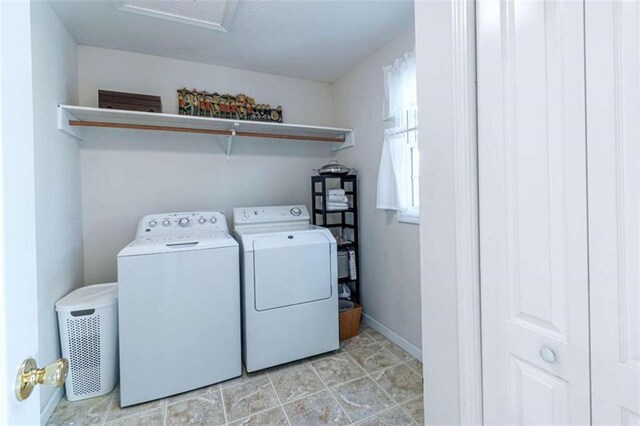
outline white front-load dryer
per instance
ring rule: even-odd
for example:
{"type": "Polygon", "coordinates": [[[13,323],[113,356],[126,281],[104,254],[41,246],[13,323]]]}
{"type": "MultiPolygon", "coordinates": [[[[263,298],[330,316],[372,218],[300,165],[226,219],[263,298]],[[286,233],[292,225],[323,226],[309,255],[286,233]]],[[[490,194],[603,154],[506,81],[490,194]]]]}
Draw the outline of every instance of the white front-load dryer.
{"type": "Polygon", "coordinates": [[[230,379],[241,375],[241,360],[239,268],[239,250],[237,242],[230,236],[224,215],[218,212],[192,212],[184,213],[157,214],[146,216],[140,221],[135,240],[118,254],[120,377],[120,403],[123,407],[180,393],[230,379]]]}
{"type": "Polygon", "coordinates": [[[243,356],[246,369],[250,372],[338,349],[339,343],[336,240],[328,229],[309,224],[309,215],[305,206],[301,205],[234,209],[234,232],[241,245],[242,274],[243,356]]]}

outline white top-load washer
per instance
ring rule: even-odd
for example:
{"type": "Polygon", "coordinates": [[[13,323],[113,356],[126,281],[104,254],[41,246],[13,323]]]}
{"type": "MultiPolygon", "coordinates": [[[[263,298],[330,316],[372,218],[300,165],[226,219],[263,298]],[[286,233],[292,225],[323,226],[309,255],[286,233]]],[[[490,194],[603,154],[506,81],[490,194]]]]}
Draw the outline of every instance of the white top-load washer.
{"type": "Polygon", "coordinates": [[[229,234],[225,216],[218,212],[190,212],[147,215],[140,221],[135,240],[118,254],[120,374],[120,406],[126,406],[164,397],[220,382],[241,375],[239,252],[238,244],[229,234]]]}
{"type": "Polygon", "coordinates": [[[243,357],[246,369],[250,372],[338,349],[339,343],[336,240],[328,229],[309,224],[310,217],[305,205],[288,206],[234,208],[234,232],[241,246],[243,338],[243,357]]]}

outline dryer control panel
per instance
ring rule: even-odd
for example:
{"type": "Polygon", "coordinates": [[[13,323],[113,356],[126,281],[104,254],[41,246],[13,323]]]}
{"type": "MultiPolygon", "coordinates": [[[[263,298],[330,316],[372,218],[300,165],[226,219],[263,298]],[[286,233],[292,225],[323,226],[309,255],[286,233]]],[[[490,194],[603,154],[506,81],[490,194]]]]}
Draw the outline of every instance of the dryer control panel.
{"type": "Polygon", "coordinates": [[[249,207],[237,208],[233,209],[234,226],[243,225],[259,225],[272,224],[295,223],[309,223],[310,219],[309,213],[305,205],[290,205],[286,206],[249,207]]]}
{"type": "Polygon", "coordinates": [[[136,238],[141,237],[157,237],[171,235],[177,235],[199,233],[210,233],[216,231],[221,231],[228,232],[228,228],[225,216],[220,212],[182,212],[153,214],[145,216],[139,222],[136,234],[136,238]]]}

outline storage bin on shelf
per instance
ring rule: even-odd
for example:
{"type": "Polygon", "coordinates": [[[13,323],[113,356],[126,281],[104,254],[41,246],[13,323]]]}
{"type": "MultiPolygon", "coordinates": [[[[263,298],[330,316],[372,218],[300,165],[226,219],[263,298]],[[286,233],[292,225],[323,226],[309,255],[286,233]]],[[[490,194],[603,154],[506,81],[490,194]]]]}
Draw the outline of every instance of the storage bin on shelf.
{"type": "Polygon", "coordinates": [[[62,356],[69,361],[69,371],[65,383],[67,399],[73,401],[99,396],[109,393],[117,385],[118,373],[118,348],[117,283],[107,283],[82,287],[65,296],[55,304],[58,316],[62,356]]]}

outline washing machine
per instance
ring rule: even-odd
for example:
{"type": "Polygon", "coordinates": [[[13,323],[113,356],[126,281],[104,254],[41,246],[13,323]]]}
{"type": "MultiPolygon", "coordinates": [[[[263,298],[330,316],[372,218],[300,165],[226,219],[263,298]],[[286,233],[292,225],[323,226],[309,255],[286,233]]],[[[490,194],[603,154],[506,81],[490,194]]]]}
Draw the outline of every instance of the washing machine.
{"type": "Polygon", "coordinates": [[[239,255],[239,245],[229,233],[225,217],[221,212],[186,212],[146,215],[139,223],[134,240],[118,254],[120,383],[120,403],[123,407],[180,393],[226,380],[241,375],[241,361],[239,255]]]}
{"type": "Polygon", "coordinates": [[[242,313],[243,323],[243,357],[246,369],[250,372],[338,349],[339,343],[336,240],[328,229],[311,225],[308,211],[304,205],[240,208],[234,209],[234,233],[241,246],[242,313]]]}

